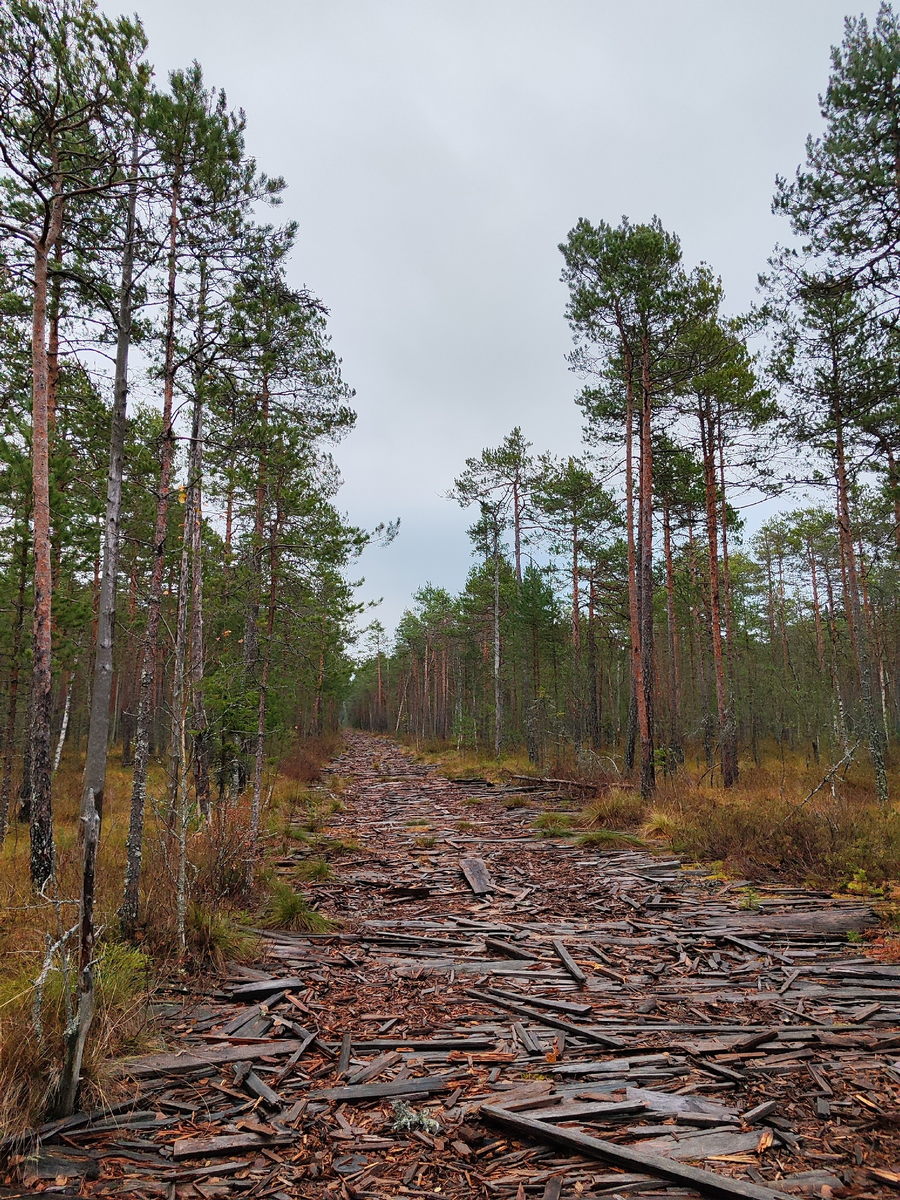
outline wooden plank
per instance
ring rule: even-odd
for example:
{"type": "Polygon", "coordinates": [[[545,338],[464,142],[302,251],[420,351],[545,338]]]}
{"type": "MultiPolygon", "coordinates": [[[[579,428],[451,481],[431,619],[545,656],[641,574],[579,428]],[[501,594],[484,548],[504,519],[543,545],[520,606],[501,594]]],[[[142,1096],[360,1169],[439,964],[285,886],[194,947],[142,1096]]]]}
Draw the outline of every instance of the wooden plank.
{"type": "Polygon", "coordinates": [[[878,924],[878,917],[870,907],[834,907],[818,911],[812,910],[783,913],[737,913],[713,920],[709,933],[722,926],[753,936],[759,934],[793,932],[815,934],[845,934],[850,931],[860,931],[878,924]]]}
{"type": "Polygon", "coordinates": [[[402,1061],[403,1055],[397,1051],[383,1053],[371,1063],[359,1069],[347,1078],[348,1086],[359,1085],[375,1078],[384,1071],[402,1061]]]}
{"type": "Polygon", "coordinates": [[[625,1044],[622,1040],[597,1031],[593,1028],[579,1026],[567,1021],[543,1013],[526,1005],[496,997],[490,994],[472,989],[464,989],[465,994],[484,1003],[506,1008],[541,1024],[572,1034],[608,1048],[619,1049],[625,1044]]]}
{"type": "Polygon", "coordinates": [[[494,883],[483,860],[476,857],[459,859],[459,868],[473,892],[477,895],[482,895],[494,890],[494,883]]]}
{"type": "Polygon", "coordinates": [[[509,991],[491,986],[485,986],[483,990],[493,995],[514,1001],[527,1003],[529,1005],[578,1016],[585,1016],[590,1014],[593,1008],[592,1004],[557,1000],[509,991]]]}
{"type": "Polygon", "coordinates": [[[513,943],[490,937],[484,937],[484,943],[486,948],[515,959],[531,962],[537,961],[536,956],[513,943]]]}
{"type": "Polygon", "coordinates": [[[306,987],[305,981],[296,977],[281,979],[258,980],[232,988],[229,992],[234,1000],[259,1000],[273,996],[278,992],[306,987]]]}
{"type": "Polygon", "coordinates": [[[282,1109],[284,1105],[283,1098],[251,1070],[247,1074],[243,1082],[245,1087],[260,1099],[268,1106],[274,1109],[282,1109]]]}
{"type": "Polygon", "coordinates": [[[527,1052],[539,1054],[543,1052],[543,1047],[529,1030],[527,1030],[521,1022],[513,1022],[512,1027],[518,1039],[527,1052]]]}
{"type": "Polygon", "coordinates": [[[634,1148],[639,1150],[649,1147],[661,1154],[678,1159],[702,1159],[721,1155],[742,1154],[755,1150],[761,1137],[758,1131],[743,1132],[718,1130],[672,1137],[664,1136],[640,1140],[634,1143],[634,1148]]]}
{"type": "Polygon", "coordinates": [[[513,1113],[495,1105],[481,1105],[481,1115],[488,1120],[520,1135],[554,1143],[596,1158],[602,1159],[620,1168],[639,1171],[695,1189],[705,1195],[728,1200],[737,1197],[741,1200],[788,1200],[787,1194],[772,1189],[685,1165],[663,1156],[602,1140],[575,1130],[560,1128],[524,1115],[513,1113]]]}
{"type": "Polygon", "coordinates": [[[123,1060],[117,1064],[116,1070],[118,1075],[134,1079],[140,1079],[169,1074],[181,1074],[206,1066],[210,1067],[270,1056],[289,1056],[306,1045],[302,1039],[273,1039],[269,1042],[250,1045],[238,1045],[215,1048],[200,1047],[175,1053],[164,1053],[123,1060]]]}
{"type": "Polygon", "coordinates": [[[288,1136],[278,1138],[264,1137],[254,1133],[243,1133],[200,1138],[180,1138],[175,1141],[173,1149],[173,1158],[177,1161],[189,1158],[205,1157],[233,1153],[269,1146],[290,1144],[292,1138],[288,1136]]]}
{"type": "MultiPolygon", "coordinates": [[[[496,1048],[496,1038],[483,1036],[426,1039],[397,1037],[393,1038],[353,1039],[353,1049],[358,1054],[370,1051],[404,1049],[429,1052],[440,1052],[453,1050],[472,1051],[484,1051],[496,1048]]],[[[329,1043],[330,1049],[339,1051],[342,1043],[329,1043]]]]}
{"type": "Polygon", "coordinates": [[[587,976],[574,960],[561,939],[554,939],[552,943],[554,950],[568,972],[581,988],[587,983],[587,976]]]}
{"type": "Polygon", "coordinates": [[[588,1102],[582,1103],[561,1104],[557,1107],[540,1109],[529,1114],[534,1119],[552,1123],[572,1119],[580,1120],[637,1114],[646,1111],[646,1105],[639,1102],[588,1102]]]}
{"type": "Polygon", "coordinates": [[[310,1100],[324,1099],[333,1100],[338,1102],[345,1101],[374,1099],[411,1094],[427,1095],[448,1090],[449,1084],[442,1076],[389,1081],[382,1083],[370,1083],[322,1089],[310,1093],[310,1100]]]}
{"type": "Polygon", "coordinates": [[[352,1045],[351,1040],[351,1033],[345,1032],[342,1038],[337,1068],[337,1074],[339,1078],[343,1078],[347,1073],[349,1066],[352,1045]]]}

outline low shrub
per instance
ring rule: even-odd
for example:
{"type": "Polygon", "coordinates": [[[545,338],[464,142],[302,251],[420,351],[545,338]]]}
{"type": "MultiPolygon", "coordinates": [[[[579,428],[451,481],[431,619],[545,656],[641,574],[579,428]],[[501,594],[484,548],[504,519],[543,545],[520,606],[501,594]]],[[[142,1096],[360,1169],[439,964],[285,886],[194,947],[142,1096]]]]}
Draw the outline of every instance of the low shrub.
{"type": "MultiPolygon", "coordinates": [[[[0,994],[0,1129],[5,1137],[33,1128],[49,1115],[56,1099],[65,1052],[65,1029],[74,1003],[75,963],[71,960],[66,981],[58,958],[38,993],[36,982],[43,971],[40,957],[28,955],[15,974],[6,974],[0,994]]],[[[146,1048],[147,1012],[150,978],[150,959],[139,950],[113,941],[99,946],[96,968],[96,1009],[82,1067],[79,1107],[87,1109],[108,1102],[108,1066],[110,1059],[146,1048]]]]}

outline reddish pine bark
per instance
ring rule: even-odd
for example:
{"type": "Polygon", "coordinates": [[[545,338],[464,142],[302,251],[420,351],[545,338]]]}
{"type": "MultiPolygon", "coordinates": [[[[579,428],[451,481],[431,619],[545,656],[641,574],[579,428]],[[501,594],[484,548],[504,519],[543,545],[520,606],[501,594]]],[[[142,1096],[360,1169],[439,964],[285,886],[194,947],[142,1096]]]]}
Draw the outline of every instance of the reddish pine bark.
{"type": "Polygon", "coordinates": [[[31,883],[34,889],[40,891],[52,875],[54,863],[52,818],[51,751],[52,681],[52,589],[49,450],[50,446],[50,379],[46,338],[47,322],[49,255],[60,235],[63,215],[63,199],[58,195],[51,201],[49,222],[43,238],[35,243],[33,298],[32,353],[33,377],[32,446],[34,569],[34,607],[32,652],[30,854],[31,883]]]}

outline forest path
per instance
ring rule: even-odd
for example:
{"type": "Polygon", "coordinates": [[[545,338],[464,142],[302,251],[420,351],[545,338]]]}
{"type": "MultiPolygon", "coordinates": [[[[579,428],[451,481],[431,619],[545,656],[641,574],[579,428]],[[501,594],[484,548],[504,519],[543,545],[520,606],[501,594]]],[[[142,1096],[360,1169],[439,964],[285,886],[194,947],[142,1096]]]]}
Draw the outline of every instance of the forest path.
{"type": "Polygon", "coordinates": [[[114,1133],[101,1118],[65,1133],[70,1147],[88,1144],[102,1171],[90,1194],[295,1197],[489,1196],[509,1200],[661,1195],[896,1194],[900,1087],[900,969],[860,955],[845,935],[872,919],[865,907],[797,889],[759,888],[759,910],[741,910],[742,889],[644,844],[602,849],[537,836],[532,826],[548,796],[448,779],[387,738],[350,732],[344,754],[328,768],[345,805],[313,845],[302,843],[278,865],[289,878],[302,860],[328,854],[335,877],[311,887],[321,909],[342,919],[334,934],[266,933],[266,957],[251,968],[234,967],[214,991],[195,991],[169,1012],[175,1052],[132,1061],[127,1069],[139,1092],[114,1133]]]}

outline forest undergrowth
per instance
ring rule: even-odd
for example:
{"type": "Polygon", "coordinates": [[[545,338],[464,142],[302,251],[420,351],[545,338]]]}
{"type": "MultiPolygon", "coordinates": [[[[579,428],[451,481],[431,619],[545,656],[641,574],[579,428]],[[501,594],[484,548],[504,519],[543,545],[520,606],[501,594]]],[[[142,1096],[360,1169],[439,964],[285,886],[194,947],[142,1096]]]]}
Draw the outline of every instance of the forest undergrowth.
{"type": "MultiPolygon", "coordinates": [[[[185,953],[179,953],[173,900],[177,852],[162,767],[156,764],[151,772],[140,925],[133,943],[119,939],[118,920],[131,788],[131,772],[110,760],[97,874],[98,1005],[83,1069],[81,1107],[87,1110],[118,1099],[108,1065],[116,1058],[161,1047],[155,1012],[161,990],[188,974],[214,974],[228,961],[251,961],[258,945],[250,927],[265,924],[273,905],[285,904],[284,886],[276,882],[269,860],[282,851],[286,828],[316,823],[325,806],[315,785],[321,766],[339,752],[340,734],[334,733],[302,740],[284,757],[268,782],[259,860],[252,882],[248,879],[249,792],[233,804],[218,805],[210,823],[193,822],[189,834],[189,890],[185,953]]],[[[0,1137],[29,1128],[45,1119],[57,1088],[76,969],[80,851],[76,840],[84,755],[69,754],[63,757],[55,779],[56,872],[45,901],[36,899],[30,885],[28,827],[15,822],[0,852],[0,1137]],[[65,936],[65,954],[47,954],[65,936]]],[[[301,924],[322,920],[305,899],[301,882],[289,890],[301,924]]]]}
{"type": "MultiPolygon", "coordinates": [[[[894,902],[900,902],[900,810],[878,807],[870,766],[855,761],[828,780],[829,764],[773,744],[759,747],[759,761],[741,761],[739,782],[725,792],[700,755],[690,755],[673,773],[660,776],[655,796],[645,800],[631,783],[611,772],[605,759],[586,767],[569,749],[536,770],[523,749],[503,753],[499,760],[490,754],[432,741],[419,743],[418,753],[451,776],[514,783],[516,775],[595,782],[598,790],[591,800],[563,798],[537,820],[542,833],[583,839],[588,844],[614,846],[622,834],[674,851],[687,859],[704,863],[725,880],[774,881],[832,889],[870,897],[885,904],[884,915],[894,921],[894,902]]],[[[898,794],[900,773],[894,765],[887,771],[893,794],[898,794]]]]}

